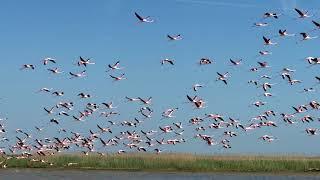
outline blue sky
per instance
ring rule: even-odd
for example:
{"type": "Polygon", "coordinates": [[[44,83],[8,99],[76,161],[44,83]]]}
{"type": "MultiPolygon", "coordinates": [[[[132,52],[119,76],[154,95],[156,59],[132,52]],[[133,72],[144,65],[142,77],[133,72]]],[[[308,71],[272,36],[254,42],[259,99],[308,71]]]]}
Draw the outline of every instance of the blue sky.
{"type": "MultiPolygon", "coordinates": [[[[173,147],[166,147],[169,151],[215,153],[219,152],[242,153],[302,153],[315,154],[320,146],[317,142],[318,136],[311,137],[302,132],[306,127],[319,127],[318,121],[308,124],[299,123],[292,126],[285,125],[279,116],[271,120],[279,124],[280,128],[267,128],[247,133],[239,131],[240,136],[232,139],[232,149],[227,151],[215,146],[207,147],[202,141],[190,138],[196,133],[193,126],[188,126],[188,120],[193,117],[202,116],[206,113],[216,113],[240,119],[243,124],[248,124],[250,119],[264,111],[272,109],[279,113],[293,113],[292,107],[307,103],[312,100],[318,100],[317,93],[303,94],[299,93],[303,88],[313,86],[316,82],[313,77],[320,74],[317,66],[309,68],[303,58],[310,56],[318,56],[319,39],[301,42],[299,36],[282,39],[276,36],[279,29],[288,29],[289,33],[300,33],[314,28],[311,20],[320,21],[319,1],[285,0],[259,1],[177,0],[151,1],[143,0],[135,1],[113,0],[89,2],[90,1],[11,1],[1,2],[0,8],[1,26],[0,44],[2,63],[0,74],[2,84],[1,88],[0,115],[10,118],[5,123],[8,130],[7,137],[14,137],[16,127],[33,133],[37,137],[65,136],[57,133],[58,127],[48,123],[50,118],[43,112],[43,107],[49,107],[62,100],[70,100],[75,102],[80,111],[86,102],[100,103],[113,100],[118,107],[121,115],[112,119],[118,122],[140,116],[137,111],[141,105],[134,103],[125,103],[124,96],[137,97],[153,97],[152,108],[156,111],[154,116],[137,129],[157,129],[159,125],[170,125],[174,122],[184,122],[187,143],[173,147]],[[275,76],[268,82],[277,83],[271,91],[276,97],[268,98],[259,96],[263,91],[247,84],[248,80],[255,79],[264,74],[275,76]],[[88,78],[69,80],[68,71],[77,72],[83,69],[74,65],[79,56],[91,58],[97,64],[87,67],[88,78]],[[120,82],[113,82],[105,71],[108,65],[113,63],[120,60],[128,79],[120,82]],[[302,80],[301,84],[290,86],[276,74],[284,67],[295,69],[294,78],[302,80]],[[190,104],[185,104],[187,94],[198,95],[206,100],[207,108],[195,111],[190,104]],[[49,67],[60,67],[65,73],[57,76],[48,73],[45,66],[41,65],[41,60],[45,57],[54,57],[58,63],[49,67]],[[62,98],[55,98],[50,95],[34,93],[43,86],[65,91],[66,95],[62,98]],[[170,107],[179,107],[175,118],[161,120],[161,112],[170,107]],[[231,76],[228,86],[216,81],[216,72],[230,72],[231,76]],[[252,67],[257,65],[257,61],[268,61],[271,67],[255,73],[247,71],[252,67]],[[270,144],[260,142],[256,139],[263,134],[272,134],[280,139],[270,144]],[[296,19],[295,7],[309,11],[314,16],[306,19],[296,19]],[[148,24],[139,23],[133,13],[137,12],[143,16],[151,16],[156,22],[148,24]],[[269,10],[283,14],[278,20],[270,19],[262,20],[262,15],[269,10]],[[271,47],[264,47],[262,38],[263,34],[279,44],[271,47]],[[245,62],[239,67],[229,66],[229,58],[242,58],[245,62]],[[166,34],[182,34],[183,40],[169,43],[166,34]],[[203,57],[213,59],[214,63],[207,66],[197,66],[198,60],[203,57]],[[21,64],[36,64],[36,71],[20,71],[21,64]],[[175,66],[161,66],[160,59],[171,58],[175,60],[175,66]],[[80,100],[76,95],[81,92],[91,93],[94,97],[89,100],[80,100]],[[268,102],[265,107],[257,108],[249,106],[253,101],[262,100],[268,102]],[[191,87],[195,82],[206,85],[197,93],[192,92],[191,87]],[[261,21],[269,22],[269,27],[255,28],[251,24],[261,21]],[[256,57],[260,50],[271,50],[273,55],[265,57],[256,57]],[[47,127],[43,134],[36,134],[35,125],[47,127]]],[[[66,129],[87,133],[89,129],[95,129],[96,124],[107,125],[106,120],[96,117],[82,123],[76,123],[70,118],[63,118],[62,123],[66,129]]],[[[209,130],[204,134],[212,134],[218,139],[223,130],[209,130]]],[[[319,35],[319,31],[312,31],[311,35],[319,35]]],[[[318,118],[320,113],[309,112],[318,118]]],[[[116,127],[117,131],[123,131],[122,127],[116,127]]]]}

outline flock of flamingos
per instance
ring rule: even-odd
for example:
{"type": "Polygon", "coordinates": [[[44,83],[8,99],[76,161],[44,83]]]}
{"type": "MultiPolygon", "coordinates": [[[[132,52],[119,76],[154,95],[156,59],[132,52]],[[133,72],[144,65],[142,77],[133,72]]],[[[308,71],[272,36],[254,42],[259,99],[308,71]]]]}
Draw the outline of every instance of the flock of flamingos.
{"type": "MultiPolygon", "coordinates": [[[[249,131],[258,131],[265,128],[279,128],[280,121],[288,126],[301,123],[310,123],[310,127],[302,130],[308,136],[318,135],[318,129],[313,127],[312,122],[319,121],[320,118],[310,115],[310,111],[319,111],[320,103],[315,100],[308,101],[291,107],[291,112],[277,112],[274,108],[263,112],[259,112],[259,107],[267,105],[267,100],[273,96],[272,90],[276,83],[271,83],[275,77],[290,86],[294,86],[302,81],[294,78],[296,70],[289,67],[283,67],[276,76],[267,75],[271,67],[267,61],[258,61],[256,66],[248,68],[255,80],[247,80],[247,85],[260,90],[266,101],[256,101],[251,104],[259,113],[254,117],[249,117],[250,121],[242,120],[216,113],[208,113],[182,121],[177,121],[174,114],[181,109],[175,106],[162,111],[161,117],[168,120],[166,125],[161,125],[154,123],[154,129],[146,129],[143,124],[146,121],[152,120],[154,113],[159,112],[152,108],[152,97],[123,97],[123,102],[140,104],[135,118],[130,120],[115,120],[119,113],[117,104],[111,101],[107,102],[91,102],[92,95],[86,92],[76,93],[79,98],[88,100],[83,104],[78,104],[66,100],[64,92],[53,88],[43,87],[38,91],[39,97],[43,94],[48,94],[58,102],[49,107],[41,107],[48,118],[47,126],[40,124],[31,130],[25,129],[16,129],[16,136],[10,139],[6,137],[6,118],[2,118],[0,122],[0,131],[1,135],[0,144],[0,153],[7,158],[28,158],[32,161],[46,162],[37,158],[66,152],[80,152],[84,154],[97,153],[103,156],[107,152],[125,153],[130,152],[144,152],[157,153],[166,152],[166,148],[190,141],[198,141],[209,146],[218,146],[222,149],[232,148],[232,138],[244,135],[249,131]],[[102,122],[90,120],[90,123],[96,123],[96,127],[81,131],[86,133],[70,131],[62,125],[63,121],[75,121],[75,123],[88,123],[89,117],[106,119],[102,122]],[[45,132],[48,128],[58,130],[52,137],[40,138],[36,136],[45,132]],[[187,139],[184,133],[186,125],[194,130],[187,139]],[[260,77],[256,77],[256,71],[267,73],[260,77]],[[220,132],[220,136],[213,136],[211,132],[220,132]],[[83,107],[81,112],[74,109],[77,107],[83,107]],[[37,153],[36,158],[31,158],[37,153]]],[[[277,38],[267,34],[261,38],[261,42],[268,50],[262,50],[257,53],[259,57],[273,56],[269,46],[274,47],[284,39],[294,36],[299,38],[299,42],[310,41],[318,37],[313,35],[320,27],[320,23],[312,19],[312,15],[306,11],[295,8],[297,21],[310,21],[310,29],[294,34],[284,29],[279,29],[277,38]]],[[[96,66],[94,60],[80,56],[75,65],[80,69],[76,72],[63,72],[59,67],[59,59],[47,57],[43,59],[41,64],[24,64],[21,68],[21,73],[27,73],[42,68],[46,69],[51,76],[63,75],[71,79],[83,79],[88,75],[86,69],[90,66],[96,66]]],[[[206,100],[196,93],[208,87],[204,84],[190,84],[190,92],[185,94],[185,102],[196,110],[206,108],[206,100]]],[[[106,70],[111,81],[118,83],[131,80],[124,74],[126,65],[118,61],[109,63],[106,70]]],[[[265,12],[260,22],[253,23],[253,27],[262,28],[266,26],[272,26],[272,22],[281,20],[283,14],[272,12],[265,12]]],[[[231,77],[231,72],[216,72],[215,83],[220,83],[227,88],[231,77]]],[[[317,90],[317,86],[320,82],[320,77],[315,74],[311,81],[314,82],[314,86],[301,89],[301,93],[312,93],[317,90]]],[[[134,13],[133,17],[143,24],[154,24],[154,18],[134,13]]],[[[266,143],[273,143],[279,139],[270,133],[256,138],[266,143]]],[[[320,57],[306,57],[305,61],[307,66],[317,66],[320,62],[320,57]]],[[[198,66],[211,66],[215,63],[212,59],[204,57],[198,59],[198,66]]],[[[167,34],[168,41],[183,41],[183,36],[179,34],[167,34]]],[[[167,58],[160,61],[159,66],[175,66],[175,60],[167,58]]],[[[240,59],[230,59],[230,66],[244,66],[245,62],[240,59]]],[[[1,162],[3,167],[7,167],[5,162],[1,162]]]]}

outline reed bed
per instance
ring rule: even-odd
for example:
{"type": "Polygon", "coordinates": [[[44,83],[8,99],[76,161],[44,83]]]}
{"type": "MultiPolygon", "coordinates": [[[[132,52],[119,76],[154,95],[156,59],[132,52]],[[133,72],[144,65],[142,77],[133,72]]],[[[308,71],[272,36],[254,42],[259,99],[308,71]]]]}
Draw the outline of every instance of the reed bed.
{"type": "Polygon", "coordinates": [[[104,156],[93,154],[87,156],[78,154],[63,154],[45,157],[33,156],[32,158],[20,159],[3,157],[1,161],[3,165],[5,164],[7,168],[50,168],[73,169],[92,169],[115,170],[151,171],[173,171],[196,172],[295,172],[318,171],[320,170],[320,157],[292,156],[266,156],[254,155],[250,156],[246,155],[205,155],[183,154],[171,154],[166,154],[109,154],[104,156]]]}

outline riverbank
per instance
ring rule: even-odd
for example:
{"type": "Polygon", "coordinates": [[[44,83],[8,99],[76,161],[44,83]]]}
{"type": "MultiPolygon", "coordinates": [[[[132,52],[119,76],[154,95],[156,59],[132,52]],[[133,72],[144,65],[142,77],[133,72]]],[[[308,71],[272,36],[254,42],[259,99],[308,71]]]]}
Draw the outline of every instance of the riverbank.
{"type": "Polygon", "coordinates": [[[216,155],[212,156],[208,155],[178,154],[114,154],[104,155],[92,154],[88,155],[72,154],[62,154],[43,157],[37,156],[33,156],[29,158],[3,157],[0,161],[2,168],[52,168],[75,169],[115,170],[136,171],[154,171],[173,172],[177,171],[190,172],[263,172],[303,173],[301,172],[320,172],[320,157],[294,156],[260,156],[254,155],[250,156],[244,155],[216,155]]]}

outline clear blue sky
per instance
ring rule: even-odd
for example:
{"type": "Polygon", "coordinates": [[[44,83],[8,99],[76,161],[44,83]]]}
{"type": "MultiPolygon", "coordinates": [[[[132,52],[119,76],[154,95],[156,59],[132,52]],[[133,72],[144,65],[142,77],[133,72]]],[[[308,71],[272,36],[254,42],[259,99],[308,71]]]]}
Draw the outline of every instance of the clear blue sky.
{"type": "MultiPolygon", "coordinates": [[[[301,42],[299,36],[282,39],[276,37],[271,39],[279,44],[268,48],[263,45],[262,36],[275,37],[279,29],[288,29],[289,33],[300,33],[314,28],[311,20],[320,21],[319,9],[320,2],[313,0],[307,2],[300,0],[265,0],[261,1],[237,0],[220,1],[216,0],[171,0],[155,1],[145,0],[133,1],[115,0],[85,1],[81,0],[59,1],[13,1],[0,2],[0,20],[1,24],[0,45],[2,63],[0,72],[1,84],[0,116],[10,118],[6,123],[8,131],[6,135],[14,140],[15,135],[14,130],[20,128],[32,133],[34,138],[53,137],[62,137],[66,135],[57,133],[58,126],[49,123],[50,117],[43,112],[43,107],[49,107],[62,100],[74,101],[78,109],[82,110],[86,102],[102,103],[113,100],[122,114],[111,119],[116,121],[131,120],[135,117],[141,118],[137,112],[140,103],[125,103],[124,96],[137,97],[153,97],[154,118],[145,120],[144,124],[137,129],[157,129],[159,125],[170,125],[174,122],[183,122],[186,130],[185,135],[187,143],[173,147],[165,147],[168,151],[214,153],[219,152],[242,153],[301,153],[316,154],[320,147],[318,136],[308,137],[302,130],[311,127],[319,127],[319,121],[308,124],[299,123],[292,126],[285,125],[279,116],[271,120],[279,124],[279,128],[265,128],[246,133],[236,130],[240,136],[231,139],[232,149],[226,151],[217,146],[208,147],[204,142],[190,138],[196,133],[193,126],[188,126],[189,119],[198,116],[202,117],[206,113],[216,113],[240,119],[243,124],[248,124],[251,118],[267,110],[274,110],[279,113],[293,113],[292,107],[307,103],[312,100],[319,100],[318,93],[302,94],[298,92],[317,83],[313,77],[319,74],[319,67],[308,68],[303,58],[310,56],[319,56],[319,39],[301,42]],[[264,74],[270,75],[274,77],[266,82],[277,83],[271,90],[275,97],[267,98],[259,96],[264,92],[246,83],[250,80],[255,79],[264,74]],[[206,84],[197,94],[207,102],[207,108],[195,111],[190,104],[185,104],[187,94],[196,95],[190,88],[195,83],[206,84]],[[87,67],[88,77],[81,79],[69,79],[68,71],[77,72],[83,69],[74,65],[79,56],[91,58],[97,64],[87,67]],[[106,72],[108,64],[112,64],[119,59],[128,79],[114,84],[106,72]],[[291,86],[276,74],[284,67],[295,69],[294,78],[304,82],[291,86]],[[58,63],[49,67],[60,67],[65,73],[56,76],[49,73],[40,62],[45,57],[54,57],[58,63]],[[270,19],[262,20],[271,24],[264,28],[253,28],[252,23],[260,22],[263,14],[268,11],[282,13],[278,20],[270,19]],[[47,87],[62,90],[67,94],[60,98],[34,92],[43,87],[47,87]],[[247,71],[252,67],[257,65],[257,61],[267,61],[273,67],[254,73],[247,71]],[[221,82],[215,82],[217,72],[228,72],[232,74],[227,87],[221,82]],[[161,112],[170,107],[180,107],[173,119],[161,119],[161,112]],[[306,19],[296,19],[295,7],[309,11],[314,16],[306,19]],[[143,16],[151,16],[156,22],[148,24],[139,23],[133,13],[137,12],[143,16]],[[263,134],[275,135],[279,140],[269,144],[262,142],[256,139],[263,134]],[[229,66],[229,58],[242,58],[245,62],[239,67],[229,66]],[[214,60],[213,64],[201,67],[196,64],[203,56],[214,60]],[[169,43],[166,34],[182,34],[183,40],[169,43]],[[36,71],[20,71],[21,64],[36,64],[36,71]],[[160,59],[171,58],[175,60],[175,66],[161,66],[160,59]],[[88,100],[80,100],[76,95],[81,92],[89,93],[95,96],[88,100]],[[261,108],[249,107],[251,103],[258,100],[266,101],[267,105],[261,108]],[[271,56],[256,58],[259,50],[273,51],[271,56]],[[41,134],[37,134],[34,125],[47,127],[41,134]]],[[[96,116],[83,123],[74,122],[71,118],[61,118],[62,126],[69,130],[87,133],[89,129],[96,130],[96,124],[107,125],[107,121],[96,116]]],[[[210,134],[219,139],[224,130],[207,130],[206,134],[210,134]]],[[[115,134],[127,128],[115,127],[115,134]]],[[[318,118],[319,112],[307,112],[318,118]]],[[[311,35],[320,35],[319,31],[313,31],[311,35]]],[[[75,110],[71,113],[75,115],[79,112],[75,110]]],[[[204,126],[209,124],[208,119],[204,126]]]]}

